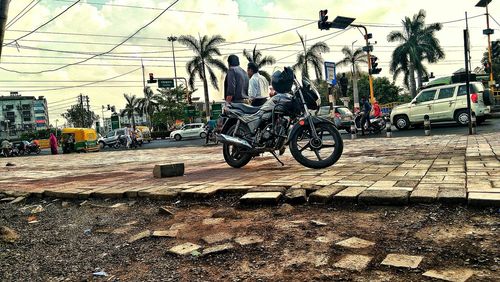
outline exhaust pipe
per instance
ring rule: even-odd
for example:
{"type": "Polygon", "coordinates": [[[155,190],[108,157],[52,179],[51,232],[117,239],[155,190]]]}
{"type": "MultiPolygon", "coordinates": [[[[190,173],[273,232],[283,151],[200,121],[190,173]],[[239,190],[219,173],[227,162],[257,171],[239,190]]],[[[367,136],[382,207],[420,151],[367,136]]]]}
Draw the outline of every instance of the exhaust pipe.
{"type": "Polygon", "coordinates": [[[217,140],[222,143],[226,144],[235,145],[233,146],[243,147],[247,149],[251,150],[254,148],[245,140],[240,138],[227,135],[223,134],[219,134],[218,136],[217,134],[217,140]]]}

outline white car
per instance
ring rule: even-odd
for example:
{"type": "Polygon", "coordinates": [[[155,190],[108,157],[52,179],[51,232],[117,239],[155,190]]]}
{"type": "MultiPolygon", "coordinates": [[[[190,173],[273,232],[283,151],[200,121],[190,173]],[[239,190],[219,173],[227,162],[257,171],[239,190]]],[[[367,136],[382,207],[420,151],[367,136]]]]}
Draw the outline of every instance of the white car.
{"type": "MultiPolygon", "coordinates": [[[[398,106],[392,109],[391,116],[391,121],[400,131],[408,128],[412,125],[423,123],[425,114],[429,116],[431,122],[438,121],[455,121],[460,125],[467,125],[469,120],[469,115],[467,111],[466,87],[465,83],[457,83],[453,84],[431,87],[423,90],[409,103],[398,106]]],[[[486,106],[483,97],[485,90],[481,82],[470,82],[470,96],[472,111],[476,114],[478,124],[484,122],[490,115],[490,108],[486,106]]]]}
{"type": "Polygon", "coordinates": [[[177,140],[175,141],[179,141],[184,138],[206,138],[206,132],[204,128],[204,124],[202,123],[194,123],[190,124],[187,124],[178,130],[176,130],[170,133],[170,138],[177,140]]]}

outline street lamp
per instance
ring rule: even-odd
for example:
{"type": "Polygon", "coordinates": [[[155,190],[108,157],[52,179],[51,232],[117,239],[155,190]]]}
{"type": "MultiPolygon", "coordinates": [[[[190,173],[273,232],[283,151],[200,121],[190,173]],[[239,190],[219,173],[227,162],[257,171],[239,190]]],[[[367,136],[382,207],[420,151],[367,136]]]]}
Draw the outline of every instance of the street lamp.
{"type": "Polygon", "coordinates": [[[177,41],[178,38],[174,36],[170,36],[167,38],[170,43],[171,41],[172,47],[173,58],[174,70],[174,84],[176,88],[177,86],[177,81],[176,66],[175,55],[174,42],[177,41]]]}
{"type": "Polygon", "coordinates": [[[488,59],[490,70],[490,79],[489,86],[493,89],[491,89],[493,94],[494,77],[493,70],[492,57],[491,38],[490,38],[493,33],[494,35],[494,30],[490,28],[489,23],[489,16],[488,5],[493,0],[480,0],[476,5],[476,7],[485,7],[486,9],[486,17],[487,27],[484,31],[483,29],[483,34],[487,35],[488,39],[488,59]]]}

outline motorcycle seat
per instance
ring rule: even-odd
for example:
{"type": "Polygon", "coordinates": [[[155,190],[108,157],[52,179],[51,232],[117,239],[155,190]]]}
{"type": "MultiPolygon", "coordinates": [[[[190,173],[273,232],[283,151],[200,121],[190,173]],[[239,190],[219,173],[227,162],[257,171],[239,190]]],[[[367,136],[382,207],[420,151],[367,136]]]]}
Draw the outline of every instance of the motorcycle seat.
{"type": "Polygon", "coordinates": [[[252,114],[257,113],[260,109],[260,107],[256,107],[252,106],[242,103],[231,103],[229,107],[230,108],[236,109],[248,114],[252,114]]]}

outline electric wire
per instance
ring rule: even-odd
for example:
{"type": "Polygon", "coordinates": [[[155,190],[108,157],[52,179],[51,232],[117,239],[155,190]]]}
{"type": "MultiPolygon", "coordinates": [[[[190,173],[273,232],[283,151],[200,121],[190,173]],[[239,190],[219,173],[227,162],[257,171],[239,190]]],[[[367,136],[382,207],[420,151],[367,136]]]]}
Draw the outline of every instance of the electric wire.
{"type": "Polygon", "coordinates": [[[31,5],[37,0],[32,0],[29,4],[22,9],[15,17],[6,24],[5,29],[6,30],[7,30],[18,21],[23,17],[32,9],[42,1],[40,0],[38,0],[32,7],[31,5]],[[27,11],[26,9],[29,7],[29,8],[27,11]]]}

